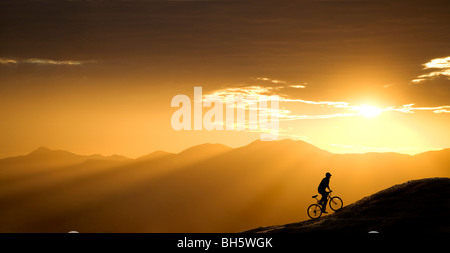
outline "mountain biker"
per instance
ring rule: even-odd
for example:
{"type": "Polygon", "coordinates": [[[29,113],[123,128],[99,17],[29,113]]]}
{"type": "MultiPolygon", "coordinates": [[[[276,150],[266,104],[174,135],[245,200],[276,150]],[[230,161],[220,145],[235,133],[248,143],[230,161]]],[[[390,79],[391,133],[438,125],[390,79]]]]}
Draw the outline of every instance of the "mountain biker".
{"type": "Polygon", "coordinates": [[[328,171],[325,178],[323,178],[319,185],[318,190],[318,191],[322,196],[321,200],[319,202],[322,208],[322,213],[327,213],[326,210],[326,205],[328,201],[327,196],[328,198],[328,194],[332,191],[331,190],[329,187],[329,183],[331,175],[328,171]],[[326,191],[327,187],[329,191],[328,192],[326,191]]]}

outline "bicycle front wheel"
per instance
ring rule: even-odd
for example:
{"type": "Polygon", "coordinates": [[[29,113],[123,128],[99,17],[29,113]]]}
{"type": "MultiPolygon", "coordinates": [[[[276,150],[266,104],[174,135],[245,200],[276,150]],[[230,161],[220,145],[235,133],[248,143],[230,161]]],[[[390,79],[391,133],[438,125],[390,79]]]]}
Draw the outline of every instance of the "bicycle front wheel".
{"type": "Polygon", "coordinates": [[[312,204],[308,207],[307,212],[308,216],[312,219],[318,219],[321,215],[322,213],[320,205],[316,204],[312,204]]]}
{"type": "Polygon", "coordinates": [[[342,199],[336,196],[330,199],[329,204],[330,208],[334,211],[340,210],[343,206],[343,202],[342,199]]]}

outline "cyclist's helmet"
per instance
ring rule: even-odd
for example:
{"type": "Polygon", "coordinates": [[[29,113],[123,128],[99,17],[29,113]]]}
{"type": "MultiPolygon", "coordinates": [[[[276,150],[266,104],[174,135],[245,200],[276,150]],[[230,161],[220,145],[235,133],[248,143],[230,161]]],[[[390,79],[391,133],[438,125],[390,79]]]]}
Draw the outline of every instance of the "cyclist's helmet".
{"type": "Polygon", "coordinates": [[[331,177],[331,175],[328,171],[326,174],[327,177],[331,177]]]}

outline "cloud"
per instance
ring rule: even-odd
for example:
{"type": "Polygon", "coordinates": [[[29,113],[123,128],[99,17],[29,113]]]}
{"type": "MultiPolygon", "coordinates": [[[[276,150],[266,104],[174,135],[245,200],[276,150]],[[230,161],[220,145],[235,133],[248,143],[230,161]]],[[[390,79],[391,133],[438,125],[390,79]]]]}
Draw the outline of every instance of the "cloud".
{"type": "Polygon", "coordinates": [[[16,64],[17,62],[18,61],[14,59],[4,58],[0,58],[0,64],[16,64]]]}
{"type": "Polygon", "coordinates": [[[279,118],[282,120],[303,120],[322,119],[326,119],[342,117],[350,117],[357,116],[360,114],[356,113],[336,113],[332,114],[328,114],[310,115],[299,115],[289,114],[281,115],[281,113],[279,118]]]}
{"type": "MultiPolygon", "coordinates": [[[[353,105],[348,102],[342,101],[321,101],[307,100],[296,98],[290,98],[285,95],[280,95],[276,94],[278,87],[246,86],[243,87],[233,87],[217,90],[205,96],[205,97],[212,96],[218,97],[226,101],[226,96],[233,96],[252,97],[254,100],[246,100],[246,102],[243,106],[248,107],[249,104],[256,103],[259,101],[269,101],[276,99],[281,103],[300,103],[310,105],[316,105],[322,108],[339,109],[343,110],[338,113],[311,115],[306,115],[296,114],[289,110],[281,107],[278,112],[279,121],[303,120],[326,119],[344,117],[364,116],[364,112],[363,108],[372,107],[367,105],[353,105]]],[[[393,106],[384,108],[379,108],[373,107],[379,113],[386,112],[415,113],[415,111],[431,111],[436,114],[445,113],[450,113],[450,105],[437,106],[431,107],[415,107],[413,103],[397,107],[393,106]]],[[[265,111],[259,112],[268,115],[271,113],[270,108],[266,108],[265,111]]]]}
{"type": "Polygon", "coordinates": [[[330,106],[338,108],[351,108],[350,104],[347,102],[323,101],[315,101],[299,99],[288,98],[288,97],[273,93],[280,88],[278,87],[265,87],[254,85],[255,86],[233,87],[217,90],[209,94],[204,97],[212,96],[216,96],[220,97],[224,99],[228,96],[235,96],[254,97],[260,100],[271,100],[270,95],[277,95],[279,102],[295,102],[307,104],[318,105],[322,105],[330,106]]]}
{"type": "Polygon", "coordinates": [[[67,60],[57,61],[59,60],[46,59],[34,58],[24,59],[4,58],[0,58],[0,64],[23,64],[23,63],[27,64],[48,65],[81,65],[89,63],[94,63],[97,62],[92,60],[86,61],[67,60]]]}
{"type": "Polygon", "coordinates": [[[258,77],[254,80],[269,82],[273,84],[277,84],[280,85],[276,87],[272,87],[272,89],[280,89],[289,87],[292,88],[298,88],[296,89],[302,88],[306,88],[307,83],[297,84],[290,84],[286,81],[281,80],[273,79],[266,77],[258,77]]]}
{"type": "Polygon", "coordinates": [[[265,77],[259,77],[254,79],[257,79],[255,80],[261,81],[265,81],[277,84],[286,84],[286,82],[284,81],[273,79],[265,77]]]}
{"type": "Polygon", "coordinates": [[[387,111],[396,111],[406,113],[414,113],[414,111],[433,111],[433,113],[450,113],[450,105],[439,106],[433,107],[412,107],[416,104],[409,104],[401,106],[400,108],[390,107],[382,110],[387,111]]]}
{"type": "MultiPolygon", "coordinates": [[[[295,115],[289,110],[280,108],[278,112],[278,117],[280,121],[310,119],[324,119],[341,117],[357,116],[361,114],[353,112],[357,110],[356,106],[352,106],[347,102],[325,101],[315,101],[299,99],[293,99],[282,95],[274,94],[278,87],[247,86],[244,87],[233,87],[217,90],[204,96],[206,100],[210,97],[219,98],[226,102],[226,96],[240,96],[244,98],[254,98],[252,99],[245,99],[243,106],[247,107],[250,104],[262,101],[270,101],[275,99],[279,102],[301,103],[311,105],[326,106],[336,108],[341,108],[353,110],[352,112],[317,115],[295,115]]],[[[264,111],[258,112],[269,115],[271,114],[270,108],[265,108],[264,111]]]]}
{"type": "Polygon", "coordinates": [[[432,72],[418,76],[416,79],[412,80],[413,83],[420,83],[426,80],[441,76],[448,77],[446,78],[450,79],[450,56],[447,56],[449,57],[432,59],[432,60],[424,64],[423,63],[424,69],[435,69],[432,72]]]}
{"type": "Polygon", "coordinates": [[[424,64],[424,65],[426,69],[435,68],[442,69],[446,69],[450,68],[450,56],[449,56],[445,58],[440,58],[434,59],[429,62],[424,64]]]}
{"type": "Polygon", "coordinates": [[[306,86],[304,85],[291,85],[288,87],[295,88],[306,88],[306,86]]]}
{"type": "Polygon", "coordinates": [[[227,96],[239,96],[237,95],[246,96],[257,96],[257,97],[265,95],[270,95],[275,88],[273,87],[251,86],[247,86],[243,87],[234,87],[217,90],[210,94],[205,96],[217,96],[225,98],[227,96]]]}
{"type": "Polygon", "coordinates": [[[337,108],[351,108],[350,104],[347,102],[329,101],[315,101],[299,99],[283,98],[281,98],[281,101],[284,102],[296,102],[314,105],[322,105],[329,106],[337,108]]]}

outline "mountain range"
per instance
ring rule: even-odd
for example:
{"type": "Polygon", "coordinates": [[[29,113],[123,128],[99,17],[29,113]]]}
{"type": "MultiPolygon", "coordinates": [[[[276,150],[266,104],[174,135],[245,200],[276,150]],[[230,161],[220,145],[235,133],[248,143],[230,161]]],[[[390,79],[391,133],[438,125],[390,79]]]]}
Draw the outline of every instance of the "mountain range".
{"type": "Polygon", "coordinates": [[[344,205],[348,205],[364,197],[396,184],[415,179],[450,176],[450,149],[422,153],[417,155],[409,155],[393,153],[334,154],[320,149],[306,142],[287,139],[272,142],[256,141],[239,148],[232,148],[219,144],[204,144],[192,147],[177,154],[159,151],[133,160],[122,156],[77,155],[67,151],[55,150],[41,147],[27,155],[0,159],[0,232],[66,232],[74,230],[81,232],[239,232],[257,227],[298,222],[307,219],[306,209],[312,202],[311,195],[317,194],[317,186],[327,171],[332,174],[330,188],[344,200],[344,205]]]}

